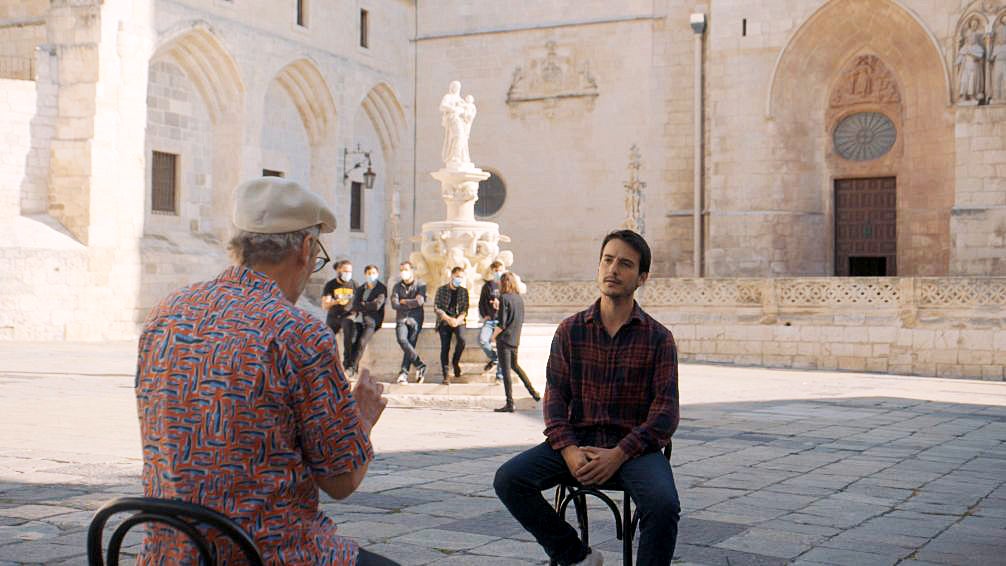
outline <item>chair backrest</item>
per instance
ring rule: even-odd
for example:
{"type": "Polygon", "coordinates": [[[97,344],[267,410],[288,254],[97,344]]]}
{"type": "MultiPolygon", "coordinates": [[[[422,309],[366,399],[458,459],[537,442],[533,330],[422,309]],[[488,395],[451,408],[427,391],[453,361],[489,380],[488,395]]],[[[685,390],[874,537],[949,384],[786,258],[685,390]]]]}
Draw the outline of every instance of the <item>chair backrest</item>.
{"type": "Polygon", "coordinates": [[[108,566],[118,566],[119,554],[125,534],[135,525],[148,522],[155,522],[170,526],[183,533],[193,542],[201,557],[201,563],[210,566],[214,565],[215,561],[206,538],[195,526],[200,524],[215,528],[240,548],[250,566],[263,566],[263,561],[252,538],[229,518],[209,508],[189,502],[145,497],[121,497],[108,502],[97,511],[89,526],[87,540],[88,566],[104,566],[102,555],[102,542],[104,526],[112,515],[124,512],[136,512],[118,526],[110,538],[107,555],[108,566]]]}

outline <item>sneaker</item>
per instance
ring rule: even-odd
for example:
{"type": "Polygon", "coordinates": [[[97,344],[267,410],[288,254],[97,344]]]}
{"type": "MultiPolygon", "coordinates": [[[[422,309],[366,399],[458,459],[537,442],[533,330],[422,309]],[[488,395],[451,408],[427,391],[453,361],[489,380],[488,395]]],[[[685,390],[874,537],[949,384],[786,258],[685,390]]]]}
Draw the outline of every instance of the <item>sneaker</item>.
{"type": "Polygon", "coordinates": [[[462,376],[462,372],[459,366],[460,365],[454,365],[453,368],[453,374],[455,378],[459,378],[462,376]]]}
{"type": "Polygon", "coordinates": [[[424,381],[427,370],[427,365],[423,365],[418,368],[416,374],[416,383],[423,383],[424,381]]]}
{"type": "Polygon", "coordinates": [[[496,367],[496,362],[492,360],[489,361],[489,362],[485,364],[484,369],[483,371],[487,372],[491,370],[496,367]]]}
{"type": "Polygon", "coordinates": [[[447,383],[449,380],[448,366],[442,366],[442,379],[444,383],[447,383]]]}
{"type": "Polygon", "coordinates": [[[396,380],[398,384],[407,384],[408,382],[408,373],[404,371],[401,371],[398,376],[396,380]]]}
{"type": "MultiPolygon", "coordinates": [[[[514,406],[510,404],[508,404],[493,410],[495,411],[493,412],[507,412],[511,413],[514,412],[514,406]]],[[[577,563],[579,564],[583,563],[582,561],[581,563],[577,563]]]]}
{"type": "Polygon", "coordinates": [[[588,549],[588,553],[584,560],[577,562],[572,566],[603,566],[603,556],[599,552],[595,552],[591,549],[588,549]]]}
{"type": "Polygon", "coordinates": [[[349,367],[346,371],[346,376],[348,379],[352,379],[356,374],[357,373],[355,368],[349,367]]]}

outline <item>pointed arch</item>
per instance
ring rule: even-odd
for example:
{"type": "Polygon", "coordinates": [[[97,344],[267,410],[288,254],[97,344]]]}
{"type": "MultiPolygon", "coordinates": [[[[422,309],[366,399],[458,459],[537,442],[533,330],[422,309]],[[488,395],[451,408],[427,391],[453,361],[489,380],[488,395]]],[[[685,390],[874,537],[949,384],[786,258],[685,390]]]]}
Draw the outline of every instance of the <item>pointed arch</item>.
{"type": "Polygon", "coordinates": [[[315,146],[323,144],[333,132],[336,115],[335,105],[330,88],[321,73],[317,64],[311,59],[304,57],[287,64],[277,74],[274,79],[292,100],[302,120],[310,145],[315,146]]]}
{"type": "MultiPolygon", "coordinates": [[[[782,94],[779,88],[795,75],[821,73],[816,78],[829,78],[834,75],[836,62],[825,60],[835,50],[822,48],[822,37],[840,38],[841,43],[850,46],[849,52],[857,45],[871,45],[877,53],[894,52],[904,58],[904,54],[923,55],[914,59],[924,63],[916,65],[924,75],[938,75],[940,80],[930,80],[930,86],[938,91],[947,105],[951,104],[951,82],[948,68],[939,42],[918,16],[904,5],[901,0],[830,0],[813,13],[790,38],[777,57],[770,77],[766,102],[766,117],[774,119],[782,94]],[[901,34],[890,33],[890,29],[899,29],[901,34]]],[[[820,89],[821,83],[815,84],[812,79],[806,83],[820,89]]]]}
{"type": "Polygon", "coordinates": [[[243,99],[242,94],[245,89],[236,61],[220,40],[219,36],[206,21],[194,21],[183,24],[164,34],[161,41],[150,62],[166,59],[178,65],[183,70],[199,92],[208,110],[210,117],[214,124],[218,124],[223,116],[233,114],[241,108],[243,99]]]}
{"type": "Polygon", "coordinates": [[[406,131],[406,122],[405,113],[393,89],[384,81],[374,86],[367,94],[361,103],[363,109],[378,135],[384,152],[389,155],[399,147],[402,137],[406,131]]]}

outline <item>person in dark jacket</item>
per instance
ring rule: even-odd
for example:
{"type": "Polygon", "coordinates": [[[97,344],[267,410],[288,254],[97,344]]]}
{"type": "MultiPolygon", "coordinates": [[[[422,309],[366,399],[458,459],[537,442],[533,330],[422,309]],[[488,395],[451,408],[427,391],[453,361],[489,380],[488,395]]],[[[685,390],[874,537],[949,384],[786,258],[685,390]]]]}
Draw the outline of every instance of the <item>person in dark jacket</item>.
{"type": "Polygon", "coordinates": [[[350,356],[350,364],[347,368],[347,373],[350,377],[358,373],[360,361],[370,340],[383,323],[387,294],[387,287],[379,281],[380,272],[376,265],[368,265],[365,269],[365,283],[358,286],[353,299],[353,309],[356,329],[355,338],[350,356]]]}
{"type": "Polygon", "coordinates": [[[397,380],[399,384],[408,383],[408,374],[411,366],[416,366],[416,383],[422,383],[425,377],[427,366],[421,359],[415,348],[421,331],[424,317],[423,307],[426,300],[426,285],[415,278],[414,268],[410,261],[405,261],[400,264],[401,280],[394,286],[391,299],[391,306],[396,312],[396,336],[398,343],[403,351],[403,359],[400,373],[397,380]]]}
{"type": "Polygon", "coordinates": [[[510,371],[512,366],[533,399],[538,402],[541,396],[536,392],[524,370],[518,365],[517,354],[524,317],[524,304],[520,294],[516,277],[511,273],[504,273],[500,280],[501,293],[497,318],[497,327],[494,331],[498,357],[506,399],[506,405],[494,410],[498,412],[514,412],[514,407],[510,371]]]}
{"type": "MultiPolygon", "coordinates": [[[[498,356],[492,344],[493,334],[496,327],[497,309],[500,292],[499,281],[506,268],[503,263],[497,260],[490,265],[490,269],[493,276],[491,280],[485,282],[481,291],[478,305],[480,318],[483,325],[479,335],[479,344],[488,359],[483,371],[489,371],[497,364],[498,356]]],[[[497,379],[502,380],[499,372],[497,370],[497,379]]]]}
{"type": "Polygon", "coordinates": [[[334,269],[337,273],[336,277],[327,282],[323,289],[322,298],[322,306],[327,310],[326,323],[337,337],[341,330],[343,334],[343,367],[347,369],[350,365],[351,352],[355,338],[356,328],[353,318],[353,299],[357,286],[352,277],[352,263],[348,260],[342,260],[335,263],[334,269]]]}
{"type": "Polygon", "coordinates": [[[455,351],[451,360],[454,377],[461,377],[460,360],[466,344],[463,335],[469,303],[468,291],[464,284],[464,269],[460,267],[454,267],[451,272],[451,278],[448,283],[438,288],[435,298],[434,312],[437,316],[436,326],[441,342],[442,384],[450,384],[448,361],[452,337],[455,342],[455,351]]]}

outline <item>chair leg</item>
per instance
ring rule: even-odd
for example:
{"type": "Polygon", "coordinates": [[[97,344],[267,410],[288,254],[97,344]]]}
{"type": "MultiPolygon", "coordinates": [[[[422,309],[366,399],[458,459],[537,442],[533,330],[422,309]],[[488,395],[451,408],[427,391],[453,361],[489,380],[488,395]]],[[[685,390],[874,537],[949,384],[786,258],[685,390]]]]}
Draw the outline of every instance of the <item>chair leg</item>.
{"type": "Polygon", "coordinates": [[[635,525],[633,521],[632,504],[628,492],[623,492],[623,566],[632,566],[633,562],[633,543],[635,532],[635,525]]]}
{"type": "Polygon", "coordinates": [[[581,535],[581,540],[585,546],[589,546],[589,532],[587,511],[586,496],[580,493],[574,500],[574,504],[581,535]]]}
{"type": "MultiPolygon", "coordinates": [[[[557,513],[560,511],[562,502],[565,497],[565,485],[559,484],[556,488],[554,500],[554,507],[557,513]]],[[[549,566],[557,566],[557,562],[553,559],[550,559],[549,566]]]]}

